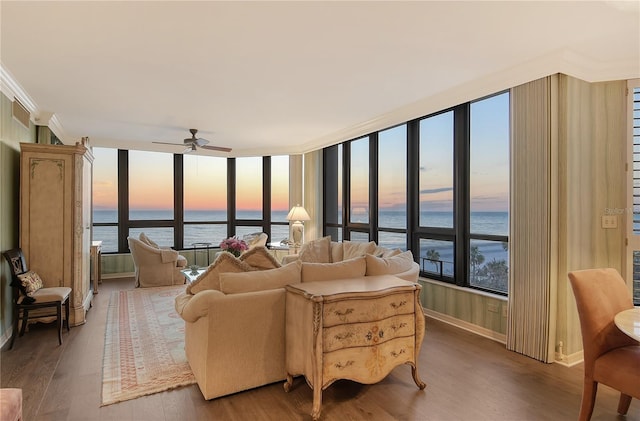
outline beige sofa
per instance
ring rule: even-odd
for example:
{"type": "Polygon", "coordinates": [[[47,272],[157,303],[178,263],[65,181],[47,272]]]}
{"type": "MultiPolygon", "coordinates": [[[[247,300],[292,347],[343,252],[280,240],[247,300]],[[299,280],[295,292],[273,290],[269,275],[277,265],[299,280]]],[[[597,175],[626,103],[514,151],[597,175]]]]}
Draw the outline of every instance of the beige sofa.
{"type": "Polygon", "coordinates": [[[187,265],[187,260],[176,251],[172,249],[168,248],[159,247],[141,232],[139,239],[128,237],[127,239],[130,251],[134,262],[135,276],[135,287],[152,287],[185,284],[185,275],[181,272],[187,265]]]}
{"type": "MultiPolygon", "coordinates": [[[[392,273],[406,280],[417,282],[419,268],[410,252],[401,253],[379,248],[375,249],[380,256],[386,253],[389,257],[377,257],[371,254],[330,262],[302,261],[318,251],[313,246],[302,249],[299,257],[278,268],[255,271],[251,265],[251,256],[237,259],[227,253],[221,254],[206,272],[175,299],[176,310],[185,321],[185,346],[186,356],[205,399],[211,399],[275,382],[285,380],[285,286],[289,284],[322,280],[341,279],[392,273]]],[[[317,241],[329,252],[330,242],[326,238],[317,241]]],[[[348,247],[347,258],[356,250],[352,247],[348,247]]],[[[336,259],[340,257],[336,248],[336,259]]]]}

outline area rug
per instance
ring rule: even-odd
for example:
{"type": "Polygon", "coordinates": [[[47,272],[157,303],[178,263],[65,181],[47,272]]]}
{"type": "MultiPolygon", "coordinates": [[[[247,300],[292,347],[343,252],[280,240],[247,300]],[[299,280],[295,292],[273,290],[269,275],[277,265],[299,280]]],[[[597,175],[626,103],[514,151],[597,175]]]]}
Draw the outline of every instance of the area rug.
{"type": "Polygon", "coordinates": [[[104,349],[103,366],[102,406],[107,405],[195,383],[195,379],[187,361],[184,350],[184,322],[174,310],[174,298],[185,289],[183,285],[174,287],[138,288],[134,290],[118,291],[112,293],[108,310],[104,349]]]}

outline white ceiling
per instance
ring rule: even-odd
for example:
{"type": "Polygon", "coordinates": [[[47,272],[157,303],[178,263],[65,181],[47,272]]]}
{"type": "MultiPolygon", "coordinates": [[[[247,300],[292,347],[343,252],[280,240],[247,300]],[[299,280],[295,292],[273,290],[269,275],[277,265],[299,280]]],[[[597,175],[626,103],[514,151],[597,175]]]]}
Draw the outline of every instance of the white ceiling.
{"type": "MultiPolygon", "coordinates": [[[[640,74],[640,1],[504,2],[367,2],[284,2],[185,2],[1,1],[0,56],[3,91],[25,97],[37,124],[48,124],[65,143],[72,143],[87,135],[93,146],[180,152],[182,147],[154,145],[151,141],[181,142],[193,127],[214,145],[234,147],[231,156],[300,153],[345,140],[560,71],[590,81],[638,78],[640,74]]],[[[227,155],[203,150],[202,154],[227,155]]]]}

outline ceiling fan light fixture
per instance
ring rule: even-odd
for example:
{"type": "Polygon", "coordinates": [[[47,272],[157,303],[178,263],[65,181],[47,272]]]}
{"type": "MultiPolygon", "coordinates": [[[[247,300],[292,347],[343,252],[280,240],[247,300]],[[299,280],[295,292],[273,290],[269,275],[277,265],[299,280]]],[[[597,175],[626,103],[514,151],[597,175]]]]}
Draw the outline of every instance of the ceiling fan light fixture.
{"type": "MultiPolygon", "coordinates": [[[[221,152],[229,152],[232,150],[231,148],[215,146],[208,146],[209,140],[201,138],[196,138],[197,129],[189,129],[190,133],[192,134],[192,138],[184,138],[183,145],[187,147],[182,153],[187,153],[196,152],[198,148],[201,148],[221,152]]],[[[160,142],[155,141],[151,143],[159,144],[176,145],[181,145],[176,143],[160,142]]]]}

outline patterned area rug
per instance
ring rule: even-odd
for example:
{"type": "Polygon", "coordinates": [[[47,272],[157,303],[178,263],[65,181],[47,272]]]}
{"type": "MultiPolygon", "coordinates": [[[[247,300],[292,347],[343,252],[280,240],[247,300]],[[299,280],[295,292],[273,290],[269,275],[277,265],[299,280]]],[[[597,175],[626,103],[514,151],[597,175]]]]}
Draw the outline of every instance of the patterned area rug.
{"type": "Polygon", "coordinates": [[[182,285],[173,287],[145,288],[113,292],[110,298],[107,320],[103,365],[102,405],[107,405],[195,383],[195,379],[187,361],[184,350],[184,322],[174,310],[174,298],[186,288],[182,285]]]}

